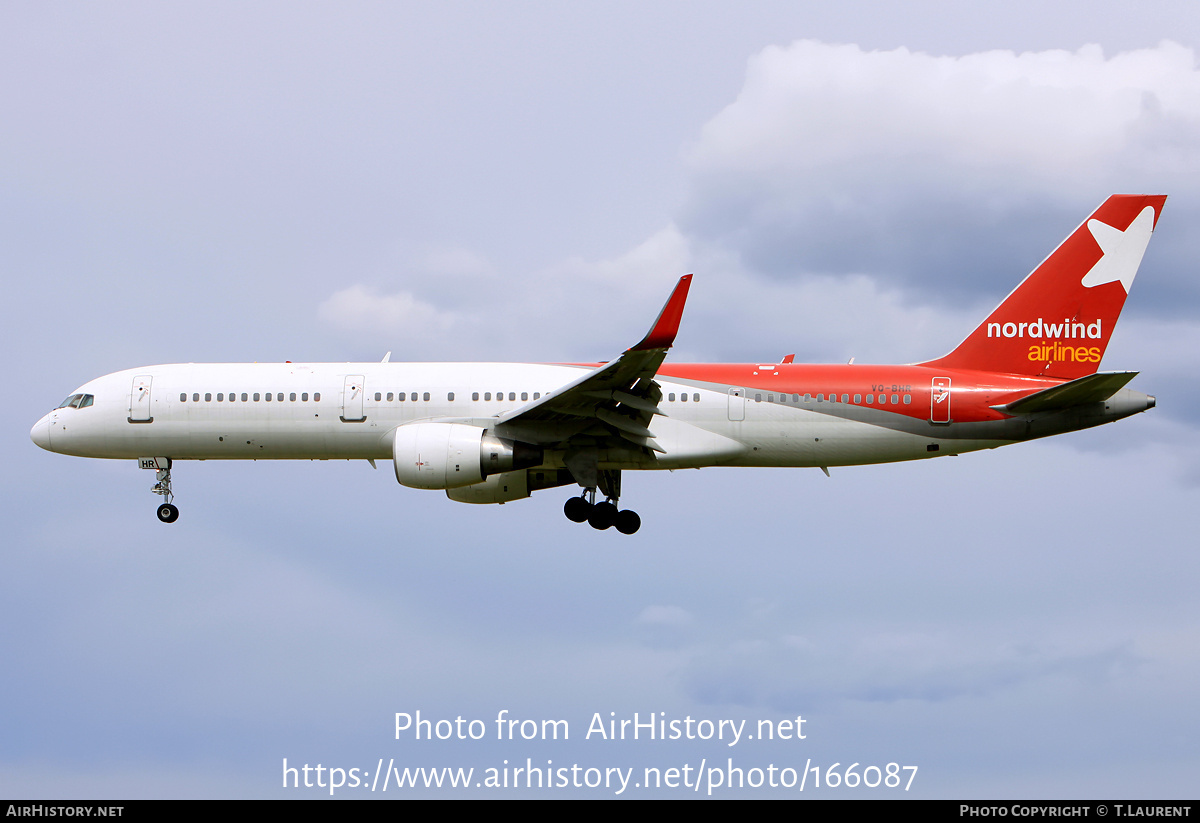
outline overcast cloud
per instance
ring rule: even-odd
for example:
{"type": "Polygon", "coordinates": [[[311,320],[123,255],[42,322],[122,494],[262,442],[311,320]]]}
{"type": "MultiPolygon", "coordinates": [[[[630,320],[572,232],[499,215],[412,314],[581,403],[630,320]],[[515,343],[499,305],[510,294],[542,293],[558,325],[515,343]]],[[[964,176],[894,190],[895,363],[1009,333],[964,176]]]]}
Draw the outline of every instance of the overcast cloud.
{"type": "Polygon", "coordinates": [[[0,655],[6,662],[0,784],[11,797],[320,797],[281,789],[281,764],[495,767],[500,761],[665,768],[732,756],[744,767],[837,761],[919,766],[911,797],[1194,797],[1199,656],[1193,517],[1200,487],[1196,217],[1200,216],[1200,32],[1189,4],[1019,4],[1002,12],[957,5],[659,4],[285,4],[13,6],[0,40],[0,261],[8,293],[0,312],[15,380],[5,409],[0,655]],[[696,275],[673,360],[912,362],[944,355],[1109,193],[1170,194],[1103,368],[1141,370],[1134,386],[1159,398],[1154,411],[1096,430],[945,461],[833,470],[715,470],[627,475],[624,496],[645,521],[633,539],[579,527],[562,518],[563,489],[500,507],[469,506],[397,486],[387,465],[210,461],[176,468],[179,523],[156,523],[148,475],[131,464],[47,455],[28,441],[29,426],[78,384],[104,373],[159,362],[319,360],[607,360],[640,338],[680,274],[696,275]],[[595,712],[778,721],[805,716],[805,741],[610,743],[582,739],[595,712]],[[571,740],[546,743],[394,740],[396,711],[435,717],[569,719],[571,740]]]}

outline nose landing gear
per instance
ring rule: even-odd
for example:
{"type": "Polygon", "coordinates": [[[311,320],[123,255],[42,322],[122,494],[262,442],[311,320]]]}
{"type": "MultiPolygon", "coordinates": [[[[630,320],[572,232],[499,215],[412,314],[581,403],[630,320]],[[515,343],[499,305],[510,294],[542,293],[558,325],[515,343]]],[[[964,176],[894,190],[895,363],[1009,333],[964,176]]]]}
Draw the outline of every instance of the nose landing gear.
{"type": "Polygon", "coordinates": [[[173,523],[179,518],[179,509],[172,503],[173,493],[171,485],[171,460],[167,458],[143,458],[138,461],[142,468],[156,469],[156,481],[151,490],[155,494],[159,495],[164,499],[157,509],[157,516],[160,521],[166,523],[173,523]]]}

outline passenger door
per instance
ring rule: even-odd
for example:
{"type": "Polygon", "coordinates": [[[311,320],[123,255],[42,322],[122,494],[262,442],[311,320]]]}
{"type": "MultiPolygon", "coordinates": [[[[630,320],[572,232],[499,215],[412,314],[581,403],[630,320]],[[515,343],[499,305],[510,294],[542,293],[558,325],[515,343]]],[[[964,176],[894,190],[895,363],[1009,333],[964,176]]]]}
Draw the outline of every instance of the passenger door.
{"type": "Polygon", "coordinates": [[[148,423],[153,422],[151,403],[151,395],[152,375],[139,375],[134,378],[132,386],[128,421],[132,423],[148,423]]]}
{"type": "Polygon", "coordinates": [[[364,377],[360,375],[348,375],[345,379],[342,401],[342,411],[341,418],[342,422],[360,422],[365,420],[364,403],[365,390],[364,385],[364,377]]]}
{"type": "Polygon", "coordinates": [[[951,379],[947,377],[934,377],[932,381],[930,422],[937,424],[948,424],[951,420],[950,400],[951,396],[951,379]]]}

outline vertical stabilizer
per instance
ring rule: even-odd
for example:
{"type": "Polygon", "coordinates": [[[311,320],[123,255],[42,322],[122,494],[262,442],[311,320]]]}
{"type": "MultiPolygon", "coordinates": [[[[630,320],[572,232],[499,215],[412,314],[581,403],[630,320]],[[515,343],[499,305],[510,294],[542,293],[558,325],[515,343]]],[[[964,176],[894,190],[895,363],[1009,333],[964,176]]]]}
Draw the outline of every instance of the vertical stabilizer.
{"type": "Polygon", "coordinates": [[[954,351],[942,358],[923,364],[948,369],[965,369],[1070,379],[1096,373],[1167,196],[1163,195],[1112,195],[1010,294],[954,351]]]}

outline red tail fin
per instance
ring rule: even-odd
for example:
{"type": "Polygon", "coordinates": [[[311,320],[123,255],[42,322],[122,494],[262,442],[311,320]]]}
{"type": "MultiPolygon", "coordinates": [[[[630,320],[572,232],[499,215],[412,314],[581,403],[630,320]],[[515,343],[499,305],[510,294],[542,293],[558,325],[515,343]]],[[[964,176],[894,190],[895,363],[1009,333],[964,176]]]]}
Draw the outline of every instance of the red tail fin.
{"type": "Polygon", "coordinates": [[[952,353],[923,365],[1073,379],[1096,372],[1167,196],[1163,195],[1112,195],[1004,300],[952,353]]]}

